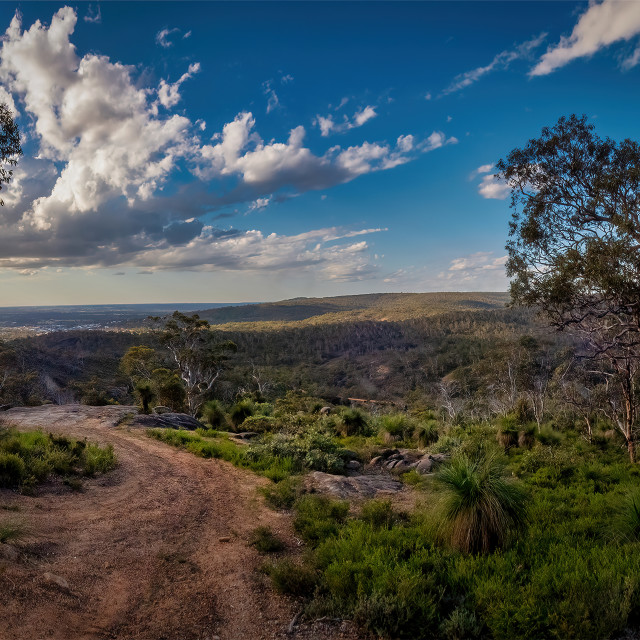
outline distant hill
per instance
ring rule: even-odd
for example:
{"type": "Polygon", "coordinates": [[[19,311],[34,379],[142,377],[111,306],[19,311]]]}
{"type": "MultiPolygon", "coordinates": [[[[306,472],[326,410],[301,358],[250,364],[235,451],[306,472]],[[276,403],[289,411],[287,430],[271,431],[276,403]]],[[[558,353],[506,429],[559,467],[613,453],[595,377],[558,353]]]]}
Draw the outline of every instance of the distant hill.
{"type": "Polygon", "coordinates": [[[250,328],[242,325],[252,323],[251,328],[278,328],[283,324],[294,323],[301,326],[312,324],[338,323],[348,321],[400,321],[458,311],[490,310],[504,308],[509,301],[509,294],[505,292],[466,292],[462,293],[387,293],[317,298],[296,298],[277,302],[199,310],[198,315],[214,325],[230,325],[234,328],[250,328]]]}

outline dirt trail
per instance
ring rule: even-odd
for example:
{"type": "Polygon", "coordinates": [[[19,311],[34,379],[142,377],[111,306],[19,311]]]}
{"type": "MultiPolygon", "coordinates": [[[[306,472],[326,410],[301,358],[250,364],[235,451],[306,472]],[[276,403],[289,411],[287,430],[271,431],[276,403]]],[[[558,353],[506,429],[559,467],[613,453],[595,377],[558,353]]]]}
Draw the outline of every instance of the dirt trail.
{"type": "MultiPolygon", "coordinates": [[[[171,640],[256,640],[282,636],[297,609],[295,603],[274,593],[256,569],[264,561],[247,543],[248,533],[258,525],[269,525],[292,546],[296,546],[288,517],[265,507],[255,489],[267,481],[222,461],[201,459],[153,440],[138,431],[113,426],[132,407],[87,407],[74,405],[61,407],[13,408],[1,416],[21,428],[37,428],[113,445],[120,464],[116,470],[104,476],[86,481],[82,494],[47,486],[34,497],[22,496],[6,490],[0,491],[0,504],[20,506],[17,516],[26,521],[32,534],[22,545],[26,552],[20,564],[9,563],[0,572],[0,637],[4,640],[93,640],[120,639],[171,640]],[[43,579],[46,571],[68,581],[69,590],[43,579]]],[[[338,637],[333,632],[312,637],[338,637]]]]}

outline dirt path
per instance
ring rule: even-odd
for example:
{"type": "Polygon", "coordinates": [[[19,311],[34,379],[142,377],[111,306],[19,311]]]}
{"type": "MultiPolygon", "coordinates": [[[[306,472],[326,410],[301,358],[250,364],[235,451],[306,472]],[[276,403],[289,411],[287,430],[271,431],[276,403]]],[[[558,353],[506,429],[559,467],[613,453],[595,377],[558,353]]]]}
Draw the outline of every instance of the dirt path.
{"type": "MultiPolygon", "coordinates": [[[[120,464],[116,471],[86,482],[82,493],[48,487],[32,498],[4,490],[0,491],[0,505],[20,507],[18,515],[0,510],[0,516],[15,515],[26,521],[32,533],[22,545],[26,552],[20,564],[8,563],[0,572],[0,638],[4,640],[99,640],[107,639],[184,640],[256,640],[282,636],[297,610],[295,603],[274,593],[264,578],[255,569],[264,561],[247,543],[248,534],[258,525],[268,525],[294,547],[295,543],[288,516],[266,508],[255,489],[267,481],[222,461],[204,460],[148,438],[141,432],[113,426],[130,407],[86,407],[76,406],[15,408],[1,416],[21,428],[37,428],[113,445],[120,464]],[[46,571],[68,581],[68,590],[44,579],[46,571]]],[[[337,629],[330,633],[311,637],[338,637],[337,629]]]]}

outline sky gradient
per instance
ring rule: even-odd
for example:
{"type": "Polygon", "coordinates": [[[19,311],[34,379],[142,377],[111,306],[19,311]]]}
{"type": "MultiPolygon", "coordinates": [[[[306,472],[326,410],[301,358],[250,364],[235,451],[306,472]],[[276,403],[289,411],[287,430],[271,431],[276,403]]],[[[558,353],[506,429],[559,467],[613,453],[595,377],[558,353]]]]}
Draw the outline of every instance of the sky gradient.
{"type": "Polygon", "coordinates": [[[0,99],[13,109],[23,137],[24,153],[11,184],[0,193],[6,203],[0,211],[0,287],[3,305],[79,304],[206,301],[233,302],[390,291],[506,290],[504,248],[510,211],[507,191],[493,179],[493,164],[564,115],[586,113],[602,137],[639,139],[640,1],[606,0],[598,3],[574,2],[276,3],[142,2],[0,4],[0,99]]]}

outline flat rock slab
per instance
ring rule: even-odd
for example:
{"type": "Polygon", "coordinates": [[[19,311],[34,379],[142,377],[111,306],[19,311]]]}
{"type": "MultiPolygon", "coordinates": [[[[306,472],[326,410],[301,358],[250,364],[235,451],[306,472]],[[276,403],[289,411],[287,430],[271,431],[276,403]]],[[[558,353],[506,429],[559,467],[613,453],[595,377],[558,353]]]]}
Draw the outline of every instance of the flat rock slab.
{"type": "Polygon", "coordinates": [[[306,479],[307,488],[322,493],[326,493],[342,499],[349,498],[373,498],[380,494],[389,493],[397,493],[405,487],[401,482],[386,475],[362,475],[346,477],[316,471],[309,474],[306,479]]]}
{"type": "Polygon", "coordinates": [[[164,413],[162,414],[153,414],[147,415],[141,414],[134,417],[130,425],[133,427],[156,428],[168,428],[194,430],[200,428],[205,428],[205,425],[191,416],[180,413],[164,413]]]}

